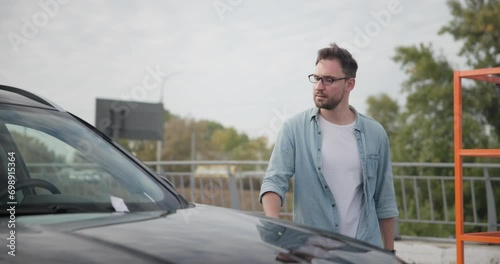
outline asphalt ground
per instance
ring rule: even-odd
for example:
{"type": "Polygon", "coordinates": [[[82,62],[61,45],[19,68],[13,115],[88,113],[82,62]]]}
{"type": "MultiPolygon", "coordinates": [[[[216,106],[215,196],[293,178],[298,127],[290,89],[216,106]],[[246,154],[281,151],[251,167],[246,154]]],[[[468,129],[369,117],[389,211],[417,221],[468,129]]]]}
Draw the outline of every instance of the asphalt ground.
{"type": "MultiPolygon", "coordinates": [[[[439,264],[444,263],[449,264],[456,263],[456,245],[454,240],[444,241],[438,241],[414,239],[406,239],[404,238],[395,242],[395,247],[397,256],[409,263],[428,264],[439,264]]],[[[470,243],[466,242],[464,246],[464,256],[466,264],[500,264],[500,244],[484,244],[470,243]]]]}

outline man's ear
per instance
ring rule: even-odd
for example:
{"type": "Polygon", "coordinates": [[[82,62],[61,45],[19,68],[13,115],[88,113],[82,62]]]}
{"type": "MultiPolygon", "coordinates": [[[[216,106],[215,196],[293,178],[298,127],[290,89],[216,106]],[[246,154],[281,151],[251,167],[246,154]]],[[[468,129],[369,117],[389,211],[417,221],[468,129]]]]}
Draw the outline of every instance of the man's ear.
{"type": "Polygon", "coordinates": [[[356,78],[351,78],[346,81],[347,83],[346,90],[350,92],[351,91],[354,89],[356,80],[354,79],[356,78]]]}

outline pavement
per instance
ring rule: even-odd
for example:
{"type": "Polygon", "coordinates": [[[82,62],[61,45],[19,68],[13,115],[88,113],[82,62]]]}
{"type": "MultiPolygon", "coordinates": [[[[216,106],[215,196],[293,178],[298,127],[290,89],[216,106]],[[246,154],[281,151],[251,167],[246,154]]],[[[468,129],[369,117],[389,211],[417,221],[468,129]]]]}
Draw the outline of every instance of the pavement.
{"type": "MultiPolygon", "coordinates": [[[[422,239],[403,238],[394,242],[397,256],[409,263],[422,264],[456,264],[456,246],[455,241],[450,239],[441,241],[433,239],[426,240],[422,239]]],[[[466,264],[500,264],[500,244],[486,244],[470,243],[466,242],[464,246],[464,256],[466,264]]]]}

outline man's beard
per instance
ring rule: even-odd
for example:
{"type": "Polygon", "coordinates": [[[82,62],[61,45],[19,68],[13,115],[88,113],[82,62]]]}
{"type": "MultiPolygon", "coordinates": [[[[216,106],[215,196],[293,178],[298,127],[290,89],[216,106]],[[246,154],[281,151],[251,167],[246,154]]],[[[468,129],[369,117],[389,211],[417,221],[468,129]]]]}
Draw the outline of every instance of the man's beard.
{"type": "Polygon", "coordinates": [[[345,92],[344,88],[342,91],[341,97],[339,98],[324,98],[324,97],[321,99],[326,99],[326,101],[321,102],[317,101],[316,95],[312,94],[314,95],[314,100],[316,107],[321,108],[327,110],[333,110],[340,104],[343,99],[345,92]]]}

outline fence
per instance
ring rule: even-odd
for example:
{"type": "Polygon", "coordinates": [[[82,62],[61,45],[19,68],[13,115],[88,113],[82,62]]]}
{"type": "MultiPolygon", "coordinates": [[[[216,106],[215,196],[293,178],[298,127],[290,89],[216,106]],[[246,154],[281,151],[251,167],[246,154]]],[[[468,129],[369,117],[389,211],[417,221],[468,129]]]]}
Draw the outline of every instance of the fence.
{"type": "MultiPolygon", "coordinates": [[[[454,168],[454,163],[393,163],[394,182],[398,207],[400,211],[397,234],[407,236],[451,237],[455,235],[454,168]]],[[[156,169],[158,173],[166,178],[177,188],[178,192],[191,202],[208,204],[259,213],[263,213],[262,207],[258,201],[259,190],[267,165],[267,161],[162,161],[160,162],[146,162],[146,164],[156,169]]],[[[500,163],[464,163],[463,167],[464,227],[466,232],[490,232],[499,230],[500,208],[500,184],[500,163]]],[[[80,174],[70,174],[77,180],[81,181],[79,192],[97,192],[93,183],[92,173],[83,173],[90,171],[93,167],[86,167],[80,174]]],[[[292,220],[293,192],[293,179],[280,213],[284,219],[292,220]]],[[[32,164],[35,174],[47,174],[42,172],[49,169],[46,164],[32,164]]]]}
{"type": "MultiPolygon", "coordinates": [[[[192,202],[225,207],[258,213],[262,213],[262,207],[258,201],[258,195],[267,164],[265,161],[162,161],[160,162],[145,162],[150,166],[154,167],[160,174],[172,182],[182,196],[192,202]]],[[[423,230],[433,225],[439,228],[429,228],[440,232],[433,231],[432,236],[454,236],[454,163],[393,163],[394,181],[398,206],[400,213],[398,220],[402,235],[417,236],[421,235],[428,236],[423,230]],[[418,225],[423,226],[419,230],[418,225]]],[[[484,163],[476,163],[472,164],[464,163],[464,204],[465,220],[464,225],[472,231],[497,231],[500,226],[498,222],[500,210],[500,190],[500,164],[484,163]]],[[[283,218],[291,220],[293,199],[293,179],[291,185],[280,214],[283,218]]]]}

